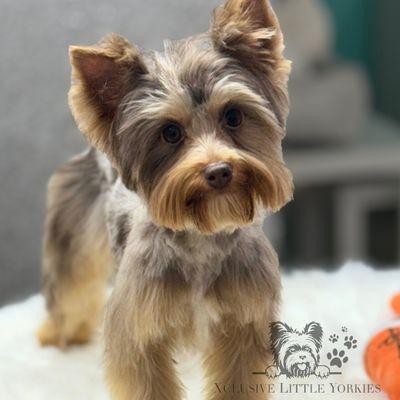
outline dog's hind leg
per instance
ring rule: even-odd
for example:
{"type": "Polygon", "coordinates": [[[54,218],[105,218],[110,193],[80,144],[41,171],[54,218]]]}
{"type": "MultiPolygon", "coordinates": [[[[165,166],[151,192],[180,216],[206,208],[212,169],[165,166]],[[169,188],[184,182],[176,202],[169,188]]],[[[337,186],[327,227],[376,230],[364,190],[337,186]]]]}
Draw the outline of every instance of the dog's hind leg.
{"type": "Polygon", "coordinates": [[[48,313],[48,317],[38,331],[38,337],[41,345],[55,345],[61,347],[71,344],[80,344],[89,341],[101,318],[107,282],[113,263],[108,241],[105,219],[105,202],[110,181],[105,170],[100,167],[97,153],[93,149],[76,157],[56,171],[50,180],[48,188],[47,211],[43,250],[43,287],[48,313]]]}

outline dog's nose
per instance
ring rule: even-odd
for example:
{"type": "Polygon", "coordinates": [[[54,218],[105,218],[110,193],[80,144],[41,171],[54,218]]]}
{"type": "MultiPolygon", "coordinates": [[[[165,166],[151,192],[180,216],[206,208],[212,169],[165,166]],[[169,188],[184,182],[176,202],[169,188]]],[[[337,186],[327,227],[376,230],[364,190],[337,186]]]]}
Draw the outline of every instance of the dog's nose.
{"type": "Polygon", "coordinates": [[[227,163],[221,162],[219,163],[212,164],[205,168],[204,173],[204,177],[210,187],[217,189],[222,189],[226,187],[230,182],[232,180],[233,170],[232,166],[227,163]]]}
{"type": "Polygon", "coordinates": [[[306,358],[306,356],[302,355],[303,356],[299,356],[299,357],[301,360],[305,360],[306,358]]]}

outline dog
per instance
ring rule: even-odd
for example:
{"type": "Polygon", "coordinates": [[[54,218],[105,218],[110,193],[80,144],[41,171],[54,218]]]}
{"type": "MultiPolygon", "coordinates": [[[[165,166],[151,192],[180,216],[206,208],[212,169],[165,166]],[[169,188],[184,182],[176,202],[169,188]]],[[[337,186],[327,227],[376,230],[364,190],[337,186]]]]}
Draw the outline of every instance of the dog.
{"type": "Polygon", "coordinates": [[[281,375],[284,375],[289,378],[304,378],[313,375],[322,378],[326,378],[330,373],[329,367],[323,365],[319,365],[320,357],[319,353],[322,346],[323,331],[321,325],[315,322],[310,323],[306,325],[302,332],[293,329],[286,324],[279,322],[271,323],[271,343],[275,364],[269,367],[266,372],[269,378],[275,378],[281,375]]]}
{"type": "MultiPolygon", "coordinates": [[[[41,344],[64,347],[89,341],[101,320],[107,283],[113,270],[117,270],[114,287],[105,309],[104,326],[106,379],[113,400],[175,400],[183,398],[183,389],[175,371],[174,354],[183,348],[201,352],[208,400],[240,398],[245,395],[218,392],[214,383],[255,383],[256,377],[250,372],[267,363],[272,356],[264,329],[276,316],[280,295],[280,279],[277,256],[262,231],[261,224],[266,213],[278,211],[293,198],[292,175],[283,161],[282,146],[289,107],[287,85],[291,64],[284,56],[283,36],[277,19],[268,0],[228,0],[215,10],[209,32],[187,39],[167,42],[163,53],[143,51],[116,34],[109,35],[92,47],[70,47],[72,74],[69,104],[78,127],[88,140],[90,148],[57,170],[49,181],[44,241],[43,277],[48,316],[38,333],[41,344]]],[[[265,394],[251,393],[244,398],[265,399],[265,394]]]]}

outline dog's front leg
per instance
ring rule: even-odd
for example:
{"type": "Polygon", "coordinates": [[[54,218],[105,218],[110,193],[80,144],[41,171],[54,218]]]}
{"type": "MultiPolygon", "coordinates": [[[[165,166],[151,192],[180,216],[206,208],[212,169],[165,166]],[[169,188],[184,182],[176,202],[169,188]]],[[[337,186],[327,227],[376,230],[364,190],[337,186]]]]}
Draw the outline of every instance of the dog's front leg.
{"type": "Polygon", "coordinates": [[[233,319],[227,317],[212,329],[212,344],[205,358],[207,400],[267,400],[268,394],[265,375],[256,374],[252,372],[264,371],[271,361],[271,357],[266,340],[265,327],[256,323],[250,323],[242,325],[233,319]]]}
{"type": "Polygon", "coordinates": [[[205,359],[205,369],[207,380],[207,400],[266,400],[268,396],[268,388],[266,374],[258,374],[265,371],[267,367],[273,363],[273,357],[270,345],[268,330],[270,323],[275,320],[280,296],[280,279],[277,267],[278,263],[274,253],[266,240],[260,235],[255,239],[253,246],[234,250],[231,256],[224,265],[220,276],[209,290],[206,297],[210,305],[221,318],[211,326],[211,344],[205,359]],[[258,257],[252,259],[254,253],[258,257]]]}
{"type": "Polygon", "coordinates": [[[105,358],[107,383],[113,400],[180,400],[182,396],[182,387],[176,373],[172,357],[172,353],[175,347],[174,338],[186,321],[185,302],[185,284],[180,282],[179,276],[172,276],[173,272],[167,273],[162,277],[146,280],[130,276],[128,272],[120,271],[113,293],[108,303],[105,324],[105,337],[106,347],[105,358]]]}
{"type": "Polygon", "coordinates": [[[107,363],[106,376],[112,400],[179,400],[182,398],[181,393],[181,387],[175,373],[173,362],[168,343],[164,342],[149,345],[142,349],[139,349],[130,343],[123,349],[116,353],[108,352],[106,359],[107,363]]]}

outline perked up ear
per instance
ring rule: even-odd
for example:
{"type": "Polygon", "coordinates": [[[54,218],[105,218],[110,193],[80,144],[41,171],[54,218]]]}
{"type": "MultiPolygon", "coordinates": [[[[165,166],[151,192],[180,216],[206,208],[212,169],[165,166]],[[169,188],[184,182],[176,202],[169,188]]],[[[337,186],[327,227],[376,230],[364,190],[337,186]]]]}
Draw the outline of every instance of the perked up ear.
{"type": "Polygon", "coordinates": [[[284,49],[284,44],[282,32],[277,18],[270,4],[270,0],[227,0],[225,4],[219,7],[215,11],[211,29],[212,39],[216,48],[220,51],[240,60],[244,64],[250,67],[274,72],[277,78],[287,79],[290,71],[290,62],[284,59],[283,53],[284,49]]]}
{"type": "Polygon", "coordinates": [[[313,338],[317,348],[320,349],[322,346],[323,330],[320,324],[316,322],[311,322],[304,327],[303,333],[309,335],[313,338]]]}
{"type": "Polygon", "coordinates": [[[96,45],[87,47],[71,46],[69,50],[72,69],[72,84],[69,93],[69,104],[79,129],[86,135],[90,143],[106,153],[109,153],[111,144],[110,129],[118,107],[124,96],[134,88],[140,76],[146,73],[146,69],[140,57],[139,51],[124,38],[115,34],[106,37],[96,45]]]}
{"type": "Polygon", "coordinates": [[[286,338],[287,334],[293,333],[293,329],[288,325],[286,323],[280,322],[274,322],[270,324],[270,335],[271,343],[276,345],[278,343],[286,338]]]}

